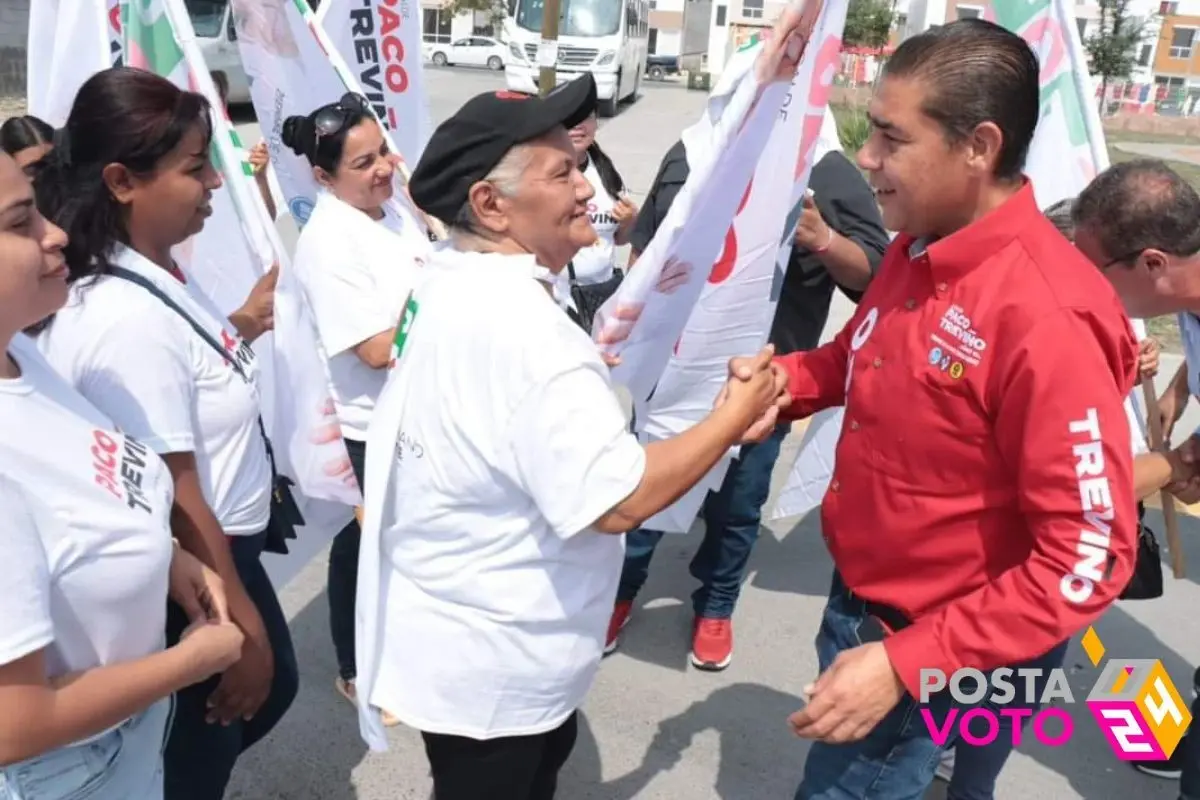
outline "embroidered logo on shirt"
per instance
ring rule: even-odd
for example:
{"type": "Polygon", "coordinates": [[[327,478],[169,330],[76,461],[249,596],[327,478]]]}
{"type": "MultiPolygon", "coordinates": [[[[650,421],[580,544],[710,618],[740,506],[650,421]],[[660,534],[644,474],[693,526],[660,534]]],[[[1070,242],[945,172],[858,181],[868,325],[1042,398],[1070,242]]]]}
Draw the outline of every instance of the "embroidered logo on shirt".
{"type": "MultiPolygon", "coordinates": [[[[936,350],[942,351],[936,364],[940,369],[951,371],[954,365],[950,362],[956,358],[964,363],[958,365],[957,375],[951,375],[954,379],[960,378],[966,366],[978,366],[988,343],[975,329],[970,318],[959,305],[955,304],[950,307],[941,318],[937,331],[930,335],[936,350]],[[946,364],[941,364],[944,359],[946,364]]],[[[929,363],[934,364],[931,351],[929,363]]]]}

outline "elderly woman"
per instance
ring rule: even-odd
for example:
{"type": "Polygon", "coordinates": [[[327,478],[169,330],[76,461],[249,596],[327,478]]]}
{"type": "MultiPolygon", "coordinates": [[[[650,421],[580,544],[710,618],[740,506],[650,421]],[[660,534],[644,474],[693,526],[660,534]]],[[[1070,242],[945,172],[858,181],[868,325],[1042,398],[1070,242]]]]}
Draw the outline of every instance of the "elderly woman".
{"type": "Polygon", "coordinates": [[[409,184],[414,202],[453,231],[449,245],[435,252],[409,301],[395,341],[395,368],[377,403],[367,445],[366,495],[357,605],[358,694],[365,736],[374,749],[387,746],[375,707],[422,731],[438,800],[540,800],[553,797],[558,773],[576,741],[576,713],[596,674],[622,562],[623,534],[673,502],[704,476],[729,447],[772,430],[781,388],[767,372],[770,350],[760,352],[750,379],[730,381],[719,405],[704,422],[675,438],[643,446],[628,432],[605,366],[591,341],[557,305],[551,285],[577,251],[595,239],[586,211],[593,189],[581,172],[567,131],[586,117],[595,102],[595,83],[589,74],[539,99],[503,91],[478,95],[436,130],[409,184]]]}

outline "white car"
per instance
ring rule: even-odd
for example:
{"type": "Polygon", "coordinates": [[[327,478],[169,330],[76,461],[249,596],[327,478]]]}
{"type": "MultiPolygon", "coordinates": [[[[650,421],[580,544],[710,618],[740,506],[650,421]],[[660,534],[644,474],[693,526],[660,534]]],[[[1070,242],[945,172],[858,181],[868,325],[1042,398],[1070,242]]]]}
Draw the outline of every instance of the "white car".
{"type": "Polygon", "coordinates": [[[497,72],[504,68],[508,51],[505,45],[493,38],[482,36],[471,36],[454,40],[449,43],[426,43],[424,48],[427,58],[436,66],[454,65],[484,67],[497,72]]]}
{"type": "Polygon", "coordinates": [[[249,103],[251,98],[248,78],[241,61],[231,7],[228,0],[185,0],[185,6],[191,19],[197,42],[209,69],[216,76],[222,76],[227,86],[227,99],[230,104],[249,103]]]}

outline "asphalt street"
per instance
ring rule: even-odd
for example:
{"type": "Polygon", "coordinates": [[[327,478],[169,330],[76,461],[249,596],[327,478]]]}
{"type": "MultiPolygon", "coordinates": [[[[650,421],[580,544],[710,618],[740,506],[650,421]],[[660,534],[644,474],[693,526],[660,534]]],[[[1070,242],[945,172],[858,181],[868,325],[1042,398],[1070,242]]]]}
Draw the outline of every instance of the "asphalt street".
{"type": "MultiPolygon", "coordinates": [[[[606,660],[582,713],[579,743],[563,774],[558,796],[564,800],[709,800],[784,800],[792,797],[808,747],[789,733],[784,719],[801,705],[796,695],[818,673],[813,645],[832,567],[813,514],[764,526],[735,618],[736,655],[730,668],[718,674],[695,671],[687,664],[691,619],[689,596],[695,585],[686,568],[698,534],[668,537],[660,547],[652,576],[617,653],[606,660]]],[[[325,592],[325,557],[322,552],[280,592],[291,623],[301,670],[301,689],[297,702],[275,733],[240,760],[228,797],[250,800],[427,800],[431,787],[420,737],[404,727],[393,729],[387,753],[368,753],[358,734],[354,709],[334,692],[335,663],[329,638],[325,592]]],[[[1143,776],[1117,761],[1086,708],[1078,704],[1074,738],[1062,748],[1048,748],[1029,741],[1012,758],[1000,782],[998,797],[1019,800],[1090,798],[1166,800],[1176,798],[1177,784],[1143,776]]],[[[1200,546],[1195,519],[1184,519],[1184,546],[1194,577],[1169,583],[1164,599],[1117,605],[1096,626],[1110,656],[1160,659],[1186,697],[1193,668],[1200,660],[1200,586],[1200,546]]],[[[599,137],[639,201],[646,194],[662,155],[700,112],[705,96],[673,84],[646,84],[639,100],[602,124],[599,137]]],[[[503,76],[482,71],[429,69],[433,116],[441,121],[475,93],[503,86],[503,76]]],[[[1075,697],[1082,702],[1098,675],[1076,643],[1068,657],[1075,697]]],[[[775,476],[776,491],[799,441],[798,431],[789,439],[775,476]]],[[[848,318],[851,307],[839,298],[828,328],[834,331],[848,318]]],[[[239,126],[246,142],[258,141],[257,126],[248,121],[239,126]]],[[[1183,425],[1200,423],[1194,409],[1183,425]]],[[[1151,523],[1161,531],[1161,521],[1153,510],[1151,523]]]]}

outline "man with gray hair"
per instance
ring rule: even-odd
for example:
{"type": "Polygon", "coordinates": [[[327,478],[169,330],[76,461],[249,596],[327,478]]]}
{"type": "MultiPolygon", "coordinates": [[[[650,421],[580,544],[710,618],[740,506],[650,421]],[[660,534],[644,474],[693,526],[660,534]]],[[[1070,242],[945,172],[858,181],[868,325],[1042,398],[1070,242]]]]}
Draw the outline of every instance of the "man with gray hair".
{"type": "MultiPolygon", "coordinates": [[[[1076,245],[1108,277],[1132,316],[1148,318],[1177,312],[1186,358],[1158,403],[1166,439],[1181,416],[1191,395],[1200,394],[1200,251],[1200,196],[1188,182],[1158,159],[1139,159],[1115,165],[1097,177],[1080,195],[1072,211],[1076,245]]],[[[1181,777],[1181,800],[1200,800],[1200,736],[1189,732],[1168,761],[1133,762],[1134,768],[1159,777],[1181,777]]],[[[1194,474],[1200,463],[1200,441],[1194,433],[1179,449],[1193,470],[1192,479],[1173,482],[1166,488],[1186,503],[1200,501],[1200,480],[1194,474]]],[[[1200,698],[1192,704],[1193,721],[1200,715],[1200,698]]],[[[1200,669],[1193,679],[1200,697],[1200,669]]]]}

